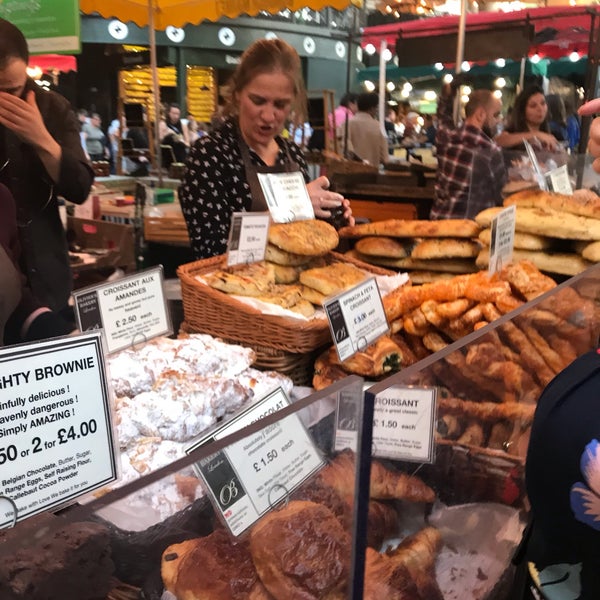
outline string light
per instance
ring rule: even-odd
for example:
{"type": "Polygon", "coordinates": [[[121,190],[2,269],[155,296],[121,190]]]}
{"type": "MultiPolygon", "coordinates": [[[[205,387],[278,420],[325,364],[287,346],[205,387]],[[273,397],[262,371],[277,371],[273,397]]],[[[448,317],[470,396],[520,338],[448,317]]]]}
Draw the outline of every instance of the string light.
{"type": "Polygon", "coordinates": [[[444,69],[444,67],[443,63],[439,62],[437,62],[434,64],[434,68],[439,71],[440,71],[444,69]]]}
{"type": "Polygon", "coordinates": [[[535,64],[539,63],[541,59],[540,55],[537,52],[532,56],[530,58],[531,63],[535,64]]]}
{"type": "Polygon", "coordinates": [[[506,64],[506,62],[504,58],[500,58],[495,61],[496,66],[497,66],[500,68],[504,68],[506,64]]]}
{"type": "Polygon", "coordinates": [[[581,57],[578,51],[574,51],[569,54],[569,60],[572,62],[577,62],[581,57]]]}

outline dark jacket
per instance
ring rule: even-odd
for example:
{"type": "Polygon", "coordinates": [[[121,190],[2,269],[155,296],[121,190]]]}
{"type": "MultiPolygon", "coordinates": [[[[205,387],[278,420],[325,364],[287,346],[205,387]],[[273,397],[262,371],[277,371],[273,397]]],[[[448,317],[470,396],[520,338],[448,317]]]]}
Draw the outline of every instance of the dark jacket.
{"type": "Polygon", "coordinates": [[[16,201],[22,255],[20,260],[34,296],[55,311],[66,307],[72,288],[72,279],[65,233],[59,215],[58,196],[79,205],[86,200],[93,182],[94,175],[82,149],[78,122],[67,100],[58,94],[43,90],[29,79],[25,91],[33,89],[37,103],[48,131],[63,149],[59,179],[54,186],[34,148],[24,143],[11,131],[0,127],[4,140],[0,147],[6,156],[0,158],[9,161],[2,175],[2,181],[8,185],[16,201]]]}

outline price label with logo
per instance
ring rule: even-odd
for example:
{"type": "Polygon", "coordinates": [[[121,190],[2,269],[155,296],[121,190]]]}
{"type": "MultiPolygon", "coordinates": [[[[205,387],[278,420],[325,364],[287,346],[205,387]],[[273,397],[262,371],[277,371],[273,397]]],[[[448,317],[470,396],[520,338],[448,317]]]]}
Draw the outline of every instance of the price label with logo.
{"type": "Polygon", "coordinates": [[[0,508],[0,527],[6,527],[17,521],[68,503],[117,479],[118,473],[100,331],[63,339],[38,342],[0,350],[0,495],[10,499],[16,511],[3,502],[0,508]]]}
{"type": "Polygon", "coordinates": [[[376,395],[375,400],[373,426],[373,455],[407,461],[423,463],[432,463],[434,459],[434,442],[437,392],[435,388],[394,386],[376,395]]]}
{"type": "Polygon", "coordinates": [[[162,265],[154,268],[142,271],[130,276],[96,286],[83,288],[73,293],[78,324],[81,331],[103,329],[106,337],[107,352],[112,353],[137,343],[142,343],[159,336],[171,334],[173,330],[163,288],[163,272],[162,265]]]}
{"type": "Polygon", "coordinates": [[[298,172],[291,173],[257,173],[272,219],[276,223],[283,223],[298,220],[315,219],[314,211],[302,173],[298,172]]]}
{"type": "MultiPolygon", "coordinates": [[[[233,535],[238,536],[242,534],[263,515],[285,498],[324,465],[324,460],[296,413],[287,417],[196,463],[195,468],[207,486],[211,500],[233,535]]],[[[287,406],[290,402],[282,389],[278,388],[256,404],[208,436],[201,439],[186,450],[188,454],[199,447],[224,437],[287,406]]]]}
{"type": "Polygon", "coordinates": [[[377,283],[375,278],[370,278],[351,289],[325,302],[324,308],[329,321],[330,328],[339,358],[342,362],[357,352],[362,350],[382,335],[390,331],[377,283]]]}
{"type": "Polygon", "coordinates": [[[513,254],[515,232],[516,214],[516,205],[511,205],[500,212],[492,219],[491,226],[491,239],[490,244],[488,273],[492,275],[497,272],[501,271],[504,266],[511,262],[513,254]]]}
{"type": "Polygon", "coordinates": [[[270,220],[270,213],[240,213],[233,213],[230,231],[227,256],[227,264],[231,266],[239,264],[244,264],[262,261],[265,256],[270,220]]]}
{"type": "Polygon", "coordinates": [[[573,192],[571,182],[569,177],[567,165],[565,164],[546,173],[546,177],[550,183],[549,188],[554,192],[567,195],[572,195],[573,192]]]}

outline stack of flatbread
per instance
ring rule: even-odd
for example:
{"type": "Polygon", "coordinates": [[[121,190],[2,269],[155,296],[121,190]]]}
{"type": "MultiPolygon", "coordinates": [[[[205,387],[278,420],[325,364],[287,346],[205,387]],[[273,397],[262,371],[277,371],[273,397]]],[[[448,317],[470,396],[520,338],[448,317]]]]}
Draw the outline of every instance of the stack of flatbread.
{"type": "Polygon", "coordinates": [[[473,273],[477,270],[475,260],[481,249],[481,243],[476,239],[481,230],[475,221],[464,219],[452,219],[436,221],[406,220],[392,219],[342,228],[338,233],[343,237],[356,239],[354,247],[350,252],[354,258],[372,264],[407,271],[413,283],[425,283],[451,277],[457,274],[473,273]]]}
{"type": "MultiPolygon", "coordinates": [[[[553,274],[571,276],[583,271],[596,262],[600,261],[600,197],[590,190],[576,190],[572,196],[536,190],[525,190],[507,197],[503,206],[516,205],[516,221],[513,260],[529,260],[542,271],[553,274]]],[[[485,245],[477,258],[476,263],[480,268],[487,268],[489,260],[490,228],[492,219],[501,211],[503,207],[495,207],[484,210],[476,216],[476,221],[483,229],[478,239],[485,245]]]]}

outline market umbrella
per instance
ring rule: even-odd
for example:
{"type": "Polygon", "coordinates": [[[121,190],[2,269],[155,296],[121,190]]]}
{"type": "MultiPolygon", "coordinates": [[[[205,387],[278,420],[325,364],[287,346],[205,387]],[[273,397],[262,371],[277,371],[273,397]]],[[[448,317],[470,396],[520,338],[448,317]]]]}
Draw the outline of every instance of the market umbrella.
{"type": "MultiPolygon", "coordinates": [[[[363,0],[80,0],[80,10],[85,14],[97,13],[106,18],[115,18],[125,22],[130,21],[142,27],[148,26],[154,101],[157,111],[160,104],[160,95],[157,66],[155,30],[165,30],[168,26],[181,27],[188,24],[197,24],[204,20],[215,21],[222,17],[234,18],[242,14],[255,15],[262,11],[275,13],[286,8],[295,11],[304,8],[319,10],[330,7],[341,10],[352,4],[360,7],[363,0]]],[[[159,180],[161,177],[158,126],[154,127],[157,162],[159,169],[159,180]]]]}

